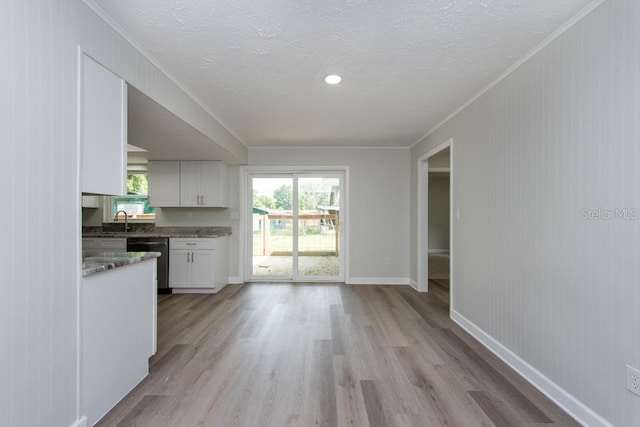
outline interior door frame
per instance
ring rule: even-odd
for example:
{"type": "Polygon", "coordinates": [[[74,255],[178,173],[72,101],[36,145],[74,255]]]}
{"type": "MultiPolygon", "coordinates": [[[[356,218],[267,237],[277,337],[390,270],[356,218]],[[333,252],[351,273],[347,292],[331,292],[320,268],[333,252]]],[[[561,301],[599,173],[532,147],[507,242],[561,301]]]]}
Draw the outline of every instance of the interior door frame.
{"type": "Polygon", "coordinates": [[[454,150],[453,137],[429,151],[417,160],[418,181],[417,190],[417,237],[417,290],[420,292],[428,292],[428,251],[429,247],[428,242],[429,236],[428,227],[429,223],[428,210],[429,159],[435,155],[448,148],[450,149],[449,172],[450,176],[449,201],[449,248],[450,260],[449,264],[450,296],[450,310],[453,306],[453,285],[454,281],[452,264],[453,265],[454,248],[453,244],[454,210],[453,200],[454,178],[453,160],[454,158],[454,150]]]}
{"type": "MultiPolygon", "coordinates": [[[[272,175],[276,176],[291,175],[311,176],[315,174],[320,175],[342,175],[340,202],[340,234],[339,238],[340,252],[339,258],[340,266],[340,277],[330,280],[347,283],[349,276],[349,201],[349,166],[343,166],[242,166],[240,170],[240,231],[239,235],[240,263],[243,267],[241,273],[243,282],[252,281],[252,246],[248,240],[252,235],[252,217],[248,214],[252,201],[251,186],[249,181],[253,175],[272,175]]],[[[261,281],[289,281],[277,278],[271,279],[257,279],[261,281]]],[[[311,278],[310,282],[323,281],[329,281],[324,279],[311,278]]],[[[294,188],[294,197],[298,189],[294,188]]],[[[294,265],[294,270],[298,267],[294,265]]]]}

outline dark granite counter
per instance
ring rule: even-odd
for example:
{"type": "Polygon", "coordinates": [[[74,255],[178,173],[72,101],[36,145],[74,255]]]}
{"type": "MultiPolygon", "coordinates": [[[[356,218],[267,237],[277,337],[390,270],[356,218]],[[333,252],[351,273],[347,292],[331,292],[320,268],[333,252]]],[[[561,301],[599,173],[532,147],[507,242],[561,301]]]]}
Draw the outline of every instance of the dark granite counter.
{"type": "Polygon", "coordinates": [[[106,237],[160,237],[193,238],[215,238],[231,235],[231,227],[156,227],[151,224],[130,224],[131,230],[125,233],[124,230],[124,223],[115,223],[108,226],[96,227],[83,227],[82,236],[89,238],[93,237],[97,238],[106,237]]]}
{"type": "Polygon", "coordinates": [[[102,252],[100,253],[88,254],[83,258],[82,267],[82,276],[85,277],[96,273],[105,271],[119,267],[140,262],[149,259],[158,258],[161,254],[158,252],[102,252]]]}

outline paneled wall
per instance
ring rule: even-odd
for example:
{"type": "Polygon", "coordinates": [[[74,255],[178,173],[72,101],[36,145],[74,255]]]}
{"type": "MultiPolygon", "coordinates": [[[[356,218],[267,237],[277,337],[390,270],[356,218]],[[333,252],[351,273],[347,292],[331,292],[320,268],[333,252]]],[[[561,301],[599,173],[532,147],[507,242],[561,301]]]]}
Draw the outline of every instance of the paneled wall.
{"type": "MultiPolygon", "coordinates": [[[[640,426],[640,399],[625,390],[625,364],[640,367],[640,220],[635,209],[640,208],[640,3],[635,0],[607,0],[412,149],[412,194],[416,194],[416,166],[418,157],[453,137],[453,209],[460,209],[460,219],[453,223],[453,313],[456,318],[517,365],[569,409],[592,425],[640,426]]],[[[416,277],[416,240],[412,239],[412,278],[416,277]]],[[[415,206],[413,207],[412,230],[416,230],[415,206]]]]}
{"type": "Polygon", "coordinates": [[[77,421],[82,413],[78,387],[78,296],[80,280],[80,238],[81,214],[78,175],[77,112],[77,50],[79,45],[94,58],[201,131],[217,140],[241,159],[246,160],[246,147],[236,141],[203,110],[83,3],[79,0],[10,0],[3,2],[0,17],[0,74],[3,84],[0,88],[0,129],[2,133],[3,165],[0,169],[3,205],[0,211],[0,221],[3,225],[0,267],[0,426],[67,426],[77,421]]]}

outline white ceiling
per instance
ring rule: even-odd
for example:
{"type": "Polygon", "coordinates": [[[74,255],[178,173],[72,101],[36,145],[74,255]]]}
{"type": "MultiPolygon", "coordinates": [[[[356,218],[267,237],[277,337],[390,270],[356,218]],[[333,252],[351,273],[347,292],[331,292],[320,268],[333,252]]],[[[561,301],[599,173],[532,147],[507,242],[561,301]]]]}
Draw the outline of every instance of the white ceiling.
{"type": "Polygon", "coordinates": [[[410,147],[434,127],[592,1],[588,0],[290,0],[279,1],[237,0],[93,0],[117,23],[212,112],[222,124],[248,146],[325,145],[410,147]],[[344,82],[334,87],[324,84],[323,77],[330,73],[341,73],[344,82]]]}

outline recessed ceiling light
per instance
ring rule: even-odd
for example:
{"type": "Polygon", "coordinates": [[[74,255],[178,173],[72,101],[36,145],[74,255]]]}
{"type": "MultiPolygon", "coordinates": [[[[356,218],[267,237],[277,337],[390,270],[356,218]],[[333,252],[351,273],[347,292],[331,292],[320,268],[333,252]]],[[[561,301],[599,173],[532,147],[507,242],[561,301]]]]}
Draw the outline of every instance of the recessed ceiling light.
{"type": "Polygon", "coordinates": [[[326,83],[331,85],[335,85],[341,82],[342,79],[341,76],[334,74],[330,74],[332,75],[327,75],[324,80],[325,80],[326,83]]]}

